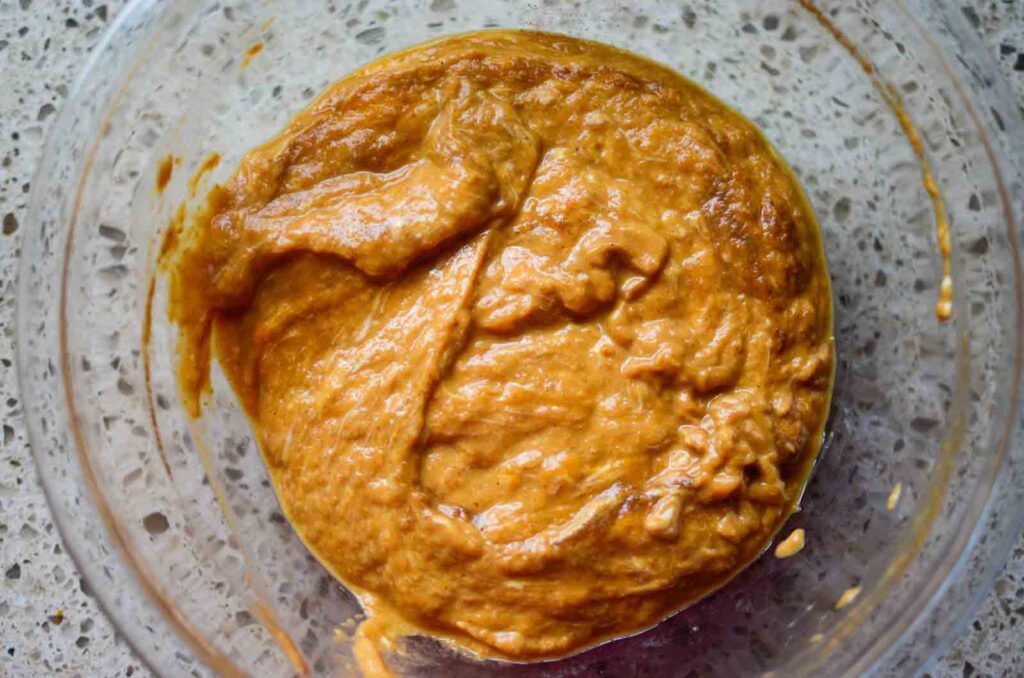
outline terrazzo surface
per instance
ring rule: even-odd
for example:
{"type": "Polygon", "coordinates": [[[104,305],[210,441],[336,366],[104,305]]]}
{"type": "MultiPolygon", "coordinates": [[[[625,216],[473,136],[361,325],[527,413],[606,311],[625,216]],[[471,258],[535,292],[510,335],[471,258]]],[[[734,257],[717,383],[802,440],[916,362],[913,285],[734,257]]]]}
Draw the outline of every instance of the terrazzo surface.
{"type": "MultiPolygon", "coordinates": [[[[19,249],[32,179],[46,133],[61,106],[77,69],[124,3],[119,1],[0,0],[0,411],[3,417],[0,432],[0,675],[16,678],[41,676],[95,678],[150,675],[103,615],[63,548],[32,465],[16,376],[14,319],[19,249]]],[[[925,675],[935,678],[990,676],[1024,676],[1024,538],[1019,540],[993,590],[951,649],[925,675]]],[[[1019,105],[1024,113],[1024,0],[991,0],[962,6],[967,20],[978,29],[1016,91],[1019,105]]]]}

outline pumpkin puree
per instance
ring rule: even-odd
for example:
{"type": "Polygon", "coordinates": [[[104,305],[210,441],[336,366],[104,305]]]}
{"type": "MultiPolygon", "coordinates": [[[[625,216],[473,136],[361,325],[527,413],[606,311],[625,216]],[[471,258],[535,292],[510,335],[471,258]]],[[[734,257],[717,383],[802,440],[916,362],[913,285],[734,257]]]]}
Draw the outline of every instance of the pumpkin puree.
{"type": "Polygon", "coordinates": [[[180,330],[180,381],[190,413],[198,416],[214,353],[249,417],[282,505],[305,543],[338,578],[414,626],[487,655],[521,660],[554,657],[649,626],[727,581],[763,551],[796,504],[821,441],[832,379],[831,296],[818,226],[793,176],[752,124],[684,78],[656,64],[610,47],[560,36],[508,30],[454,36],[384,58],[331,86],[270,142],[250,152],[227,184],[212,190],[207,211],[179,240],[170,260],[171,316],[180,330]]]}

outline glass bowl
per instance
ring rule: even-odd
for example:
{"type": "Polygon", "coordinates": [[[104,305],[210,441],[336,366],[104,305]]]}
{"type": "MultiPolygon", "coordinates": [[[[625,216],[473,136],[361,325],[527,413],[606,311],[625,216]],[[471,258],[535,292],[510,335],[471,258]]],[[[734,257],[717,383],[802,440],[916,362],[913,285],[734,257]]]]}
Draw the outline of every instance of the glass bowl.
{"type": "Polygon", "coordinates": [[[179,401],[173,375],[175,333],[166,321],[165,281],[150,287],[162,236],[180,206],[195,208],[212,182],[224,180],[246,150],[271,136],[324,86],[381,54],[444,34],[497,26],[535,28],[605,41],[655,59],[689,76],[754,120],[794,167],[820,219],[833,279],[838,368],[827,442],[793,526],[807,530],[806,550],[791,560],[763,557],[722,590],[646,632],[559,661],[537,664],[481,662],[425,638],[410,638],[390,662],[399,674],[431,676],[746,676],[844,676],[917,670],[940,650],[986,592],[1024,517],[1021,428],[1022,288],[1019,235],[1021,126],[1007,90],[957,10],[929,2],[822,1],[817,12],[787,0],[662,2],[481,0],[242,2],[138,0],[124,10],[86,64],[51,135],[32,192],[19,295],[19,365],[35,458],[61,532],[87,583],[123,635],[156,674],[249,676],[336,675],[352,672],[351,637],[359,603],[310,556],[284,519],[241,411],[221,374],[203,418],[190,423],[179,401]],[[942,274],[934,203],[922,179],[927,162],[950,223],[955,291],[952,320],[938,323],[934,309],[942,274]],[[860,595],[840,610],[836,600],[854,586],[860,595]],[[223,158],[210,172],[200,170],[214,151],[223,158]],[[903,490],[890,511],[886,503],[898,483],[903,490]]]}

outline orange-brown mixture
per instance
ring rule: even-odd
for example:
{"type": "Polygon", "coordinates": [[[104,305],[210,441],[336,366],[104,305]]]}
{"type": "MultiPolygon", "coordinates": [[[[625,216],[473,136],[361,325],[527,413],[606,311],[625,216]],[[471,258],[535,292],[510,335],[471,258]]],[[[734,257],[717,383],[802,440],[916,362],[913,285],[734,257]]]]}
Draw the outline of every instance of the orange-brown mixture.
{"type": "Polygon", "coordinates": [[[725,582],[765,549],[798,498],[821,439],[832,375],[831,296],[817,225],[794,179],[753,125],[691,83],[662,67],[609,47],[559,36],[505,31],[452,37],[385,58],[334,84],[269,143],[250,152],[227,185],[213,190],[208,211],[178,243],[171,264],[171,313],[182,334],[181,380],[187,403],[197,415],[213,348],[249,415],[283,507],[306,544],[339,578],[403,620],[485,654],[521,659],[555,656],[646,627],[725,582]]]}

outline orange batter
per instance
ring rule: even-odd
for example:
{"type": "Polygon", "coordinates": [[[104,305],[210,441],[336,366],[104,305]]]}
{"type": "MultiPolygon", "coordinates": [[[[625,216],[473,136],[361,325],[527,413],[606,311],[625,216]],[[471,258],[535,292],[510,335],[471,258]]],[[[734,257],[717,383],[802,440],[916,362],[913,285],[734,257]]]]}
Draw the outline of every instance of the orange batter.
{"type": "Polygon", "coordinates": [[[818,227],[793,177],[753,125],[685,79],[653,63],[603,45],[552,35],[497,30],[445,39],[385,58],[334,84],[272,141],[248,154],[228,184],[213,191],[208,211],[178,243],[171,259],[171,316],[181,329],[181,384],[193,416],[208,382],[211,343],[251,421],[283,507],[296,530],[325,566],[396,619],[488,655],[524,660],[556,656],[649,626],[728,580],[761,552],[793,509],[821,440],[833,371],[830,292],[818,227]]]}

